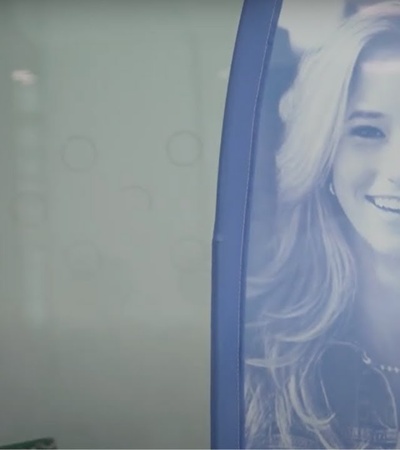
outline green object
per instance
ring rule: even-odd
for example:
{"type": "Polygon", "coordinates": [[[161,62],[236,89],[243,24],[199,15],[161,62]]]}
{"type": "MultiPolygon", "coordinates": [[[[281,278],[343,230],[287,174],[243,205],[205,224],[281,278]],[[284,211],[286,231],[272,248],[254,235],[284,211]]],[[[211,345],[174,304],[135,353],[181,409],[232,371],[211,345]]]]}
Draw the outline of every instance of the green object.
{"type": "Polygon", "coordinates": [[[57,448],[55,440],[52,438],[43,438],[39,439],[11,444],[3,446],[0,446],[0,449],[55,449],[57,448]]]}

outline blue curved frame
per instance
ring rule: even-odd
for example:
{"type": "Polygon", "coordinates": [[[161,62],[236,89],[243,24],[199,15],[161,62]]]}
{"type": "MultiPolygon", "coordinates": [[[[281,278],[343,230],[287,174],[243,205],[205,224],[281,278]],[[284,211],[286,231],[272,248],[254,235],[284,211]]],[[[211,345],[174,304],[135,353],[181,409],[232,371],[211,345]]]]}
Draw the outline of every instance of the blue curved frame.
{"type": "Polygon", "coordinates": [[[248,225],[249,205],[251,201],[251,182],[254,169],[254,148],[257,138],[257,122],[259,114],[259,98],[271,54],[277,24],[283,0],[245,0],[242,11],[232,64],[225,111],[219,167],[216,219],[213,240],[212,299],[211,399],[211,448],[216,449],[228,448],[233,449],[243,448],[242,379],[241,334],[244,291],[244,280],[246,272],[246,251],[248,239],[248,225]]]}

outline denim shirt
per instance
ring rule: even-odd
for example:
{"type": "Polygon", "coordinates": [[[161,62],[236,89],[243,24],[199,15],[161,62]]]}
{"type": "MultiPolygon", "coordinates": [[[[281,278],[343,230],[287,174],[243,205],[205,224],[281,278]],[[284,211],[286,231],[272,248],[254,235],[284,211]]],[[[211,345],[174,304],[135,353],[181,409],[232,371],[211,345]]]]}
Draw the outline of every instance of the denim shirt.
{"type": "Polygon", "coordinates": [[[385,374],[381,370],[366,363],[363,357],[363,351],[355,344],[343,342],[338,342],[328,347],[323,356],[321,364],[321,373],[329,403],[335,415],[335,424],[345,448],[396,448],[398,443],[398,423],[395,397],[385,374]]]}
{"type": "MultiPolygon", "coordinates": [[[[400,441],[399,439],[396,404],[394,395],[385,374],[379,369],[367,364],[364,360],[362,350],[352,343],[337,342],[327,347],[321,360],[320,371],[326,397],[334,415],[332,425],[341,443],[340,448],[367,448],[382,449],[399,448],[400,441]]],[[[322,446],[317,437],[301,427],[294,425],[291,433],[293,448],[321,448],[322,446]]],[[[256,447],[261,448],[280,448],[280,440],[277,428],[272,419],[272,424],[268,429],[267,435],[262,438],[256,447]]]]}

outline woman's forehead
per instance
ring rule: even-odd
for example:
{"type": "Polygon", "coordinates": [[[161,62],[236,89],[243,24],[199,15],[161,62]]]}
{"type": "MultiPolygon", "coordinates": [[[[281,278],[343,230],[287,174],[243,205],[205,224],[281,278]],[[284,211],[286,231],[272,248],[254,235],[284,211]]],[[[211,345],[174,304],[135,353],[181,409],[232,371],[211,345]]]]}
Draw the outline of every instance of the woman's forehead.
{"type": "Polygon", "coordinates": [[[400,69],[400,35],[398,40],[393,36],[390,37],[387,36],[381,37],[368,44],[361,52],[356,63],[352,77],[350,90],[350,94],[354,93],[354,91],[365,76],[374,74],[382,76],[385,74],[399,73],[400,69]]]}
{"type": "Polygon", "coordinates": [[[360,62],[365,62],[371,60],[385,60],[398,57],[400,54],[400,27],[397,32],[393,31],[376,35],[370,40],[366,44],[361,52],[360,57],[360,62]]]}
{"type": "Polygon", "coordinates": [[[400,69],[400,47],[399,42],[392,42],[384,46],[382,45],[374,46],[366,50],[360,62],[360,72],[385,73],[398,72],[400,69]]]}
{"type": "Polygon", "coordinates": [[[394,47],[390,49],[386,48],[377,49],[372,52],[360,62],[352,87],[350,106],[351,109],[366,109],[374,111],[380,111],[384,114],[391,115],[395,114],[396,116],[400,114],[400,49],[394,47]]]}
{"type": "Polygon", "coordinates": [[[364,50],[361,54],[355,69],[353,77],[353,84],[358,85],[363,78],[375,75],[377,76],[394,75],[400,74],[400,44],[392,40],[384,44],[381,42],[374,43],[366,48],[364,50]]]}

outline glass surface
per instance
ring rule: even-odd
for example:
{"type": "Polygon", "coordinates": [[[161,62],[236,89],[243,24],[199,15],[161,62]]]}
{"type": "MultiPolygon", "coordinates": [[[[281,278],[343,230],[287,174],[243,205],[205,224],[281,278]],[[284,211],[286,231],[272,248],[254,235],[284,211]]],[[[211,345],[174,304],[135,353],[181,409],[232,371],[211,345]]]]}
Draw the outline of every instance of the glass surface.
{"type": "Polygon", "coordinates": [[[166,0],[98,1],[10,0],[0,2],[1,99],[0,234],[0,330],[1,392],[0,445],[51,436],[61,448],[209,448],[210,257],[220,139],[228,76],[242,0],[166,0]]]}

